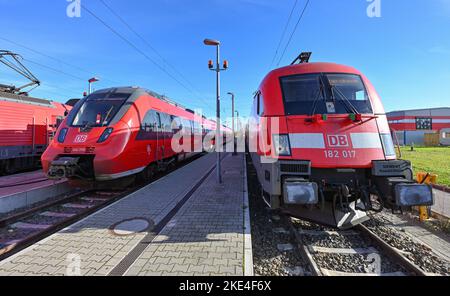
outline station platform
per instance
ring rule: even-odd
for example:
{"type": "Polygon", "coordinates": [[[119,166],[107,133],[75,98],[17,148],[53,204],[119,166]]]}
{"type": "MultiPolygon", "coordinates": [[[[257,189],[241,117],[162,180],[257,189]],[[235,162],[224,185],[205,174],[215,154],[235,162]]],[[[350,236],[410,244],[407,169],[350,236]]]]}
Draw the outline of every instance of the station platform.
{"type": "Polygon", "coordinates": [[[449,219],[450,219],[450,193],[442,191],[437,189],[433,189],[433,190],[435,194],[435,203],[432,207],[432,210],[438,214],[449,219]]]}
{"type": "Polygon", "coordinates": [[[30,206],[34,204],[59,195],[64,194],[72,190],[67,184],[67,180],[60,180],[56,181],[52,180],[48,180],[44,173],[40,170],[31,172],[17,174],[6,176],[0,178],[0,214],[4,214],[15,210],[19,208],[30,206]]]}
{"type": "Polygon", "coordinates": [[[223,185],[216,184],[215,167],[216,154],[207,154],[103,209],[0,262],[0,275],[110,275],[114,276],[157,275],[251,275],[253,270],[244,159],[242,154],[236,156],[226,155],[222,161],[223,175],[223,185]]]}

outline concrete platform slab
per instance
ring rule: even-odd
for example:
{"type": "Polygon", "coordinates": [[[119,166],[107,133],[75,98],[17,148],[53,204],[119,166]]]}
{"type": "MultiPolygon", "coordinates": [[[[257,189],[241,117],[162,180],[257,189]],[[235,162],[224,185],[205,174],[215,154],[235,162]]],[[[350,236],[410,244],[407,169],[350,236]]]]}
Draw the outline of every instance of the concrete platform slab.
{"type": "Polygon", "coordinates": [[[62,180],[56,181],[47,179],[45,175],[42,171],[36,171],[34,172],[24,173],[2,177],[0,179],[0,214],[5,214],[24,207],[32,206],[32,205],[63,194],[73,191],[73,188],[69,187],[66,180],[62,180]]]}
{"type": "MultiPolygon", "coordinates": [[[[148,233],[139,227],[130,227],[139,231],[116,234],[113,229],[122,222],[142,219],[150,222],[152,226],[161,222],[204,175],[214,167],[215,155],[209,154],[183,167],[65,229],[0,262],[0,275],[108,275],[114,267],[122,261],[148,233]]],[[[243,275],[244,244],[243,173],[243,156],[228,157],[224,160],[224,170],[233,169],[233,173],[224,174],[225,185],[215,186],[213,174],[194,192],[192,196],[148,247],[132,265],[127,274],[200,274],[220,274],[243,275]]]]}
{"type": "Polygon", "coordinates": [[[245,180],[243,155],[235,156],[230,155],[223,160],[222,167],[224,172],[223,177],[223,184],[217,185],[215,174],[211,174],[189,200],[137,259],[127,271],[125,275],[151,275],[155,274],[168,275],[185,275],[186,273],[196,275],[227,275],[240,276],[244,275],[244,247],[245,233],[244,229],[245,215],[244,201],[245,193],[244,186],[245,180]]]}

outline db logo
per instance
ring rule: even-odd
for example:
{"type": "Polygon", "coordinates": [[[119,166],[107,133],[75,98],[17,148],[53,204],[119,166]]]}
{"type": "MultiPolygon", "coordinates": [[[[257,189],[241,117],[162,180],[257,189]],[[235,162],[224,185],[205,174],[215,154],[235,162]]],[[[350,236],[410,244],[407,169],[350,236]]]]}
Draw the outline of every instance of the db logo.
{"type": "Polygon", "coordinates": [[[347,135],[328,135],[328,143],[329,147],[349,147],[349,143],[347,135]]]}
{"type": "Polygon", "coordinates": [[[87,141],[87,135],[77,135],[75,138],[74,143],[83,143],[87,141]]]}

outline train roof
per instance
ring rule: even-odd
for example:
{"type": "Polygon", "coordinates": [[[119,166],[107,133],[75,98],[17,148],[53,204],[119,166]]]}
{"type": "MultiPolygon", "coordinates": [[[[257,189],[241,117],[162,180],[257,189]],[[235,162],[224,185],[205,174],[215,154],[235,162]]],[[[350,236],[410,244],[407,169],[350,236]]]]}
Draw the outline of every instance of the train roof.
{"type": "Polygon", "coordinates": [[[381,103],[380,98],[375,89],[365,75],[353,67],[334,63],[322,62],[316,62],[312,63],[305,63],[295,64],[276,69],[273,70],[266,75],[259,87],[258,92],[263,93],[264,107],[264,112],[266,116],[276,116],[285,114],[285,108],[281,98],[282,98],[282,92],[280,84],[280,77],[305,74],[320,73],[342,73],[360,75],[367,89],[374,113],[381,114],[385,113],[384,108],[381,103]]]}
{"type": "Polygon", "coordinates": [[[134,100],[138,97],[143,94],[148,94],[156,98],[183,109],[189,112],[190,112],[190,109],[188,109],[182,105],[174,101],[169,98],[154,91],[137,86],[125,86],[121,87],[114,87],[95,91],[94,93],[106,93],[113,92],[120,93],[129,94],[130,96],[129,100],[133,101],[134,100]]]}
{"type": "Polygon", "coordinates": [[[357,74],[361,75],[361,72],[354,68],[349,66],[334,63],[320,62],[313,63],[304,63],[286,66],[281,68],[276,69],[270,72],[266,77],[279,77],[293,75],[297,74],[318,73],[325,72],[344,73],[357,74]]]}
{"type": "Polygon", "coordinates": [[[6,92],[0,91],[0,101],[7,101],[26,104],[35,105],[46,107],[53,107],[52,101],[44,99],[15,94],[6,92]]]}

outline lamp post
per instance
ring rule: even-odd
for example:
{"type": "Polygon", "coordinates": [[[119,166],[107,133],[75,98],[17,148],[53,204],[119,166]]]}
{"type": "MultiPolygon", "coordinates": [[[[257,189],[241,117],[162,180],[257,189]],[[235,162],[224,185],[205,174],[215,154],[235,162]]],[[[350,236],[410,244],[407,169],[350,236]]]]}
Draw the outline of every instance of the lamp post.
{"type": "Polygon", "coordinates": [[[88,80],[89,84],[88,96],[89,95],[92,93],[92,84],[99,81],[99,78],[94,77],[88,80]]]}
{"type": "Polygon", "coordinates": [[[220,41],[211,39],[205,39],[204,44],[208,46],[216,46],[216,68],[214,68],[212,60],[208,62],[209,69],[216,72],[216,115],[217,119],[216,126],[216,144],[217,162],[216,167],[217,177],[217,181],[220,185],[222,182],[221,167],[221,163],[220,146],[222,142],[220,132],[221,128],[220,109],[220,72],[228,68],[228,62],[224,61],[223,69],[220,66],[220,41]]]}
{"type": "Polygon", "coordinates": [[[236,109],[235,113],[236,111],[236,128],[240,130],[241,126],[240,128],[239,113],[236,109]]]}
{"type": "Polygon", "coordinates": [[[230,94],[232,98],[232,125],[233,143],[233,151],[232,155],[235,156],[237,155],[236,146],[236,136],[235,121],[234,117],[235,109],[235,97],[234,93],[230,92],[228,92],[229,96],[230,94]]]}

